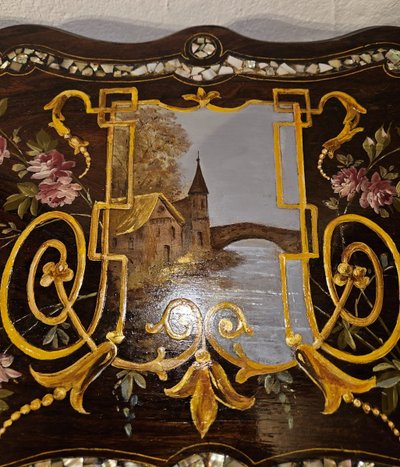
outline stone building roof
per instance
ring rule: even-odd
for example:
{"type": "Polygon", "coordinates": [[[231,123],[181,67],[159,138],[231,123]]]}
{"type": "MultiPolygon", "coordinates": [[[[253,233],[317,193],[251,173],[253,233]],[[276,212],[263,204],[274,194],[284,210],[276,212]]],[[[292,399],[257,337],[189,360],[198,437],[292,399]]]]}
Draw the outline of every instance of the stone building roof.
{"type": "Polygon", "coordinates": [[[181,214],[162,193],[152,193],[150,194],[138,195],[134,197],[134,201],[132,209],[122,212],[119,219],[116,231],[116,235],[122,235],[134,232],[147,223],[158,203],[160,201],[175,219],[180,224],[184,224],[185,220],[181,214]]]}
{"type": "Polygon", "coordinates": [[[203,176],[200,164],[200,159],[198,156],[197,161],[197,167],[195,175],[191,186],[188,192],[188,194],[209,194],[208,189],[205,181],[203,176]]]}

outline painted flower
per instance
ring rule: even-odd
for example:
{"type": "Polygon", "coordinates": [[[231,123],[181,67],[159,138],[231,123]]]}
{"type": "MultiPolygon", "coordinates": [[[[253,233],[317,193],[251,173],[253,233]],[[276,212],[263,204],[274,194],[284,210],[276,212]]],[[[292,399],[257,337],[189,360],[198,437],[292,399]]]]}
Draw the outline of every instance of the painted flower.
{"type": "Polygon", "coordinates": [[[360,199],[360,203],[361,207],[366,208],[369,206],[379,215],[379,208],[393,203],[393,197],[397,195],[396,188],[392,184],[390,180],[385,180],[381,178],[378,172],[376,172],[371,176],[371,181],[365,180],[362,182],[361,187],[362,193],[360,199]]]}
{"type": "Polygon", "coordinates": [[[42,181],[39,185],[39,191],[36,196],[36,199],[40,201],[42,204],[46,204],[53,208],[71,204],[78,195],[79,190],[81,190],[81,186],[77,183],[72,183],[72,178],[68,176],[64,176],[55,180],[48,178],[42,181]]]}
{"type": "Polygon", "coordinates": [[[0,353],[0,383],[4,382],[8,382],[11,379],[17,378],[21,376],[21,373],[11,368],[10,367],[14,359],[12,355],[4,353],[0,353]]]}
{"type": "Polygon", "coordinates": [[[54,149],[48,152],[39,154],[33,160],[28,162],[29,167],[26,169],[34,174],[30,178],[40,180],[49,179],[56,180],[56,178],[65,177],[71,177],[71,171],[69,170],[75,166],[75,161],[65,161],[63,154],[54,149]]]}
{"type": "Polygon", "coordinates": [[[9,158],[10,158],[10,153],[7,149],[7,141],[4,137],[0,136],[0,166],[4,161],[4,159],[9,158]]]}
{"type": "Polygon", "coordinates": [[[339,194],[339,196],[343,198],[346,197],[347,201],[351,201],[354,197],[357,192],[360,192],[362,183],[367,182],[366,172],[366,168],[362,168],[358,170],[353,166],[352,167],[344,168],[340,170],[337,174],[332,177],[331,181],[332,187],[334,192],[339,194]]]}

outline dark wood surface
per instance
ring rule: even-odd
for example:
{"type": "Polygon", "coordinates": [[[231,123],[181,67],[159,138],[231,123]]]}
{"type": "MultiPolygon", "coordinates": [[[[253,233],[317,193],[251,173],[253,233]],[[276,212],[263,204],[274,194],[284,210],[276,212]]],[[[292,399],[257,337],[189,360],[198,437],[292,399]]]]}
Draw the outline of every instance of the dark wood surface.
{"type": "MultiPolygon", "coordinates": [[[[112,393],[117,370],[110,367],[88,388],[84,403],[91,415],[80,415],[71,408],[67,399],[21,419],[0,439],[0,465],[19,465],[42,458],[82,455],[141,460],[153,464],[171,464],[193,452],[215,451],[226,453],[249,465],[261,462],[265,464],[324,456],[368,459],[391,464],[400,464],[400,443],[382,422],[344,403],[334,415],[322,415],[324,400],[321,392],[299,368],[290,369],[294,379],[293,429],[288,429],[287,418],[276,395],[267,395],[256,376],[237,388],[243,394],[256,396],[255,407],[244,412],[231,410],[220,405],[218,417],[203,441],[192,424],[188,400],[167,398],[162,390],[178,382],[187,369],[187,365],[171,373],[166,384],[153,375],[147,375],[147,389],[137,389],[140,404],[136,407],[132,438],[128,438],[124,431],[124,417],[112,393]]],[[[139,44],[113,44],[75,36],[65,32],[39,26],[17,26],[0,30],[0,53],[22,45],[95,60],[136,62],[154,57],[181,56],[186,40],[196,33],[211,33],[221,41],[223,49],[243,56],[274,59],[308,59],[341,56],[351,50],[377,44],[396,47],[400,29],[392,27],[373,28],[328,41],[294,44],[268,43],[246,38],[224,28],[202,27],[191,28],[156,41],[139,44]]],[[[362,121],[365,132],[354,137],[347,147],[349,151],[359,151],[366,134],[371,135],[382,123],[400,125],[400,98],[398,78],[388,74],[383,66],[366,67],[359,72],[343,72],[331,77],[250,79],[243,76],[233,76],[223,82],[200,84],[209,91],[216,90],[222,95],[217,105],[231,107],[252,99],[271,100],[273,87],[310,89],[311,107],[315,108],[323,95],[334,90],[350,94],[369,111],[362,121]]],[[[189,105],[180,96],[196,92],[198,85],[172,76],[157,80],[140,78],[104,83],[91,78],[73,78],[32,69],[28,74],[0,73],[0,98],[9,97],[9,107],[3,125],[9,131],[20,126],[26,135],[48,125],[49,113],[42,107],[58,93],[71,88],[86,92],[96,102],[99,91],[103,87],[136,86],[141,99],[157,99],[171,105],[189,105]]],[[[319,236],[333,214],[323,208],[322,200],[330,197],[330,185],[322,183],[316,168],[316,162],[323,142],[340,132],[344,111],[337,101],[328,102],[324,114],[314,117],[312,127],[303,131],[307,193],[308,201],[320,207],[319,236]]],[[[90,141],[93,164],[86,181],[94,199],[103,199],[106,136],[104,131],[98,128],[95,115],[86,115],[81,104],[75,101],[68,104],[68,124],[79,131],[80,136],[90,141]]],[[[50,362],[32,362],[15,348],[15,366],[24,373],[18,384],[11,387],[16,392],[9,404],[16,408],[46,393],[29,375],[28,366],[31,362],[35,369],[55,370],[57,365],[50,362]]],[[[143,323],[159,319],[159,311],[155,310],[152,316],[138,317],[128,316],[129,339],[121,347],[121,353],[145,360],[155,355],[155,346],[149,338],[143,339],[143,323]]],[[[13,173],[1,169],[0,205],[15,191],[13,173]]],[[[113,303],[110,298],[97,334],[103,337],[115,319],[113,303]]],[[[395,213],[389,219],[379,219],[380,224],[398,242],[399,213],[395,213]]],[[[15,267],[22,285],[33,249],[28,248],[15,267]]],[[[84,291],[95,290],[98,278],[98,264],[93,264],[84,291]]],[[[18,301],[23,291],[17,287],[13,291],[16,318],[24,311],[18,301]]],[[[323,281],[322,262],[316,259],[311,265],[311,273],[323,281]]],[[[371,375],[371,367],[353,367],[348,370],[359,377],[371,375]]],[[[380,393],[376,389],[362,398],[379,405],[380,393]]],[[[322,303],[328,299],[313,287],[313,301],[322,303]]],[[[394,295],[387,302],[394,310],[398,309],[398,298],[394,295]]],[[[9,213],[6,219],[25,226],[16,215],[9,213]]],[[[9,249],[1,251],[1,268],[5,263],[9,249]]],[[[236,369],[224,363],[232,381],[236,369]]],[[[9,345],[4,332],[1,336],[1,349],[9,345]]],[[[178,341],[170,350],[177,354],[182,345],[178,341]]],[[[394,421],[400,421],[398,410],[392,417],[394,421]]],[[[349,233],[357,240],[362,232],[349,233]]],[[[65,142],[60,148],[69,151],[65,142]]]]}

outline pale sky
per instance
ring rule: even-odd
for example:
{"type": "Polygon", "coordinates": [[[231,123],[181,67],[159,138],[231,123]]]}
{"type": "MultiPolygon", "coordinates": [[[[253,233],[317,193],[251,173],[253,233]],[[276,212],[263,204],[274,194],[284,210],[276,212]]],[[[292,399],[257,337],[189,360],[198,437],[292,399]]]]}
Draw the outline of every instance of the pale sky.
{"type": "MultiPolygon", "coordinates": [[[[209,209],[212,226],[241,222],[256,222],[274,226],[299,229],[299,217],[297,211],[276,208],[274,153],[272,121],[292,120],[292,114],[275,114],[271,105],[253,105],[239,112],[227,113],[216,112],[205,109],[188,113],[177,113],[177,118],[189,135],[192,145],[187,154],[179,160],[188,189],[195,173],[197,152],[199,149],[202,169],[209,191],[209,209]]],[[[285,200],[295,202],[297,198],[297,174],[293,127],[287,127],[282,134],[282,148],[284,168],[285,200]]]]}

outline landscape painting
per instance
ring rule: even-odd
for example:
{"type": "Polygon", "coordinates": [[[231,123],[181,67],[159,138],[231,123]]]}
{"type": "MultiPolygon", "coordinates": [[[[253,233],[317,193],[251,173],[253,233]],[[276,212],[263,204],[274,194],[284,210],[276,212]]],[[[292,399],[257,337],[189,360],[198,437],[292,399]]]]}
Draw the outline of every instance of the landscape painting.
{"type": "MultiPolygon", "coordinates": [[[[273,121],[291,120],[291,115],[276,114],[269,105],[250,106],[238,112],[216,112],[204,109],[193,112],[175,112],[153,105],[140,105],[137,114],[134,172],[134,204],[132,209],[114,214],[111,225],[111,248],[113,252],[126,254],[129,260],[128,293],[128,316],[148,315],[145,310],[156,306],[160,314],[170,301],[179,298],[191,299],[204,313],[219,302],[233,302],[243,310],[254,332],[253,336],[243,336],[238,339],[250,358],[265,363],[281,363],[291,359],[291,352],[285,342],[285,335],[279,255],[284,252],[299,252],[299,215],[296,209],[277,208],[276,179],[273,140],[273,121]]],[[[281,136],[283,180],[287,202],[295,203],[298,199],[296,154],[293,127],[286,127],[281,136]]],[[[288,302],[296,306],[291,317],[295,329],[307,338],[309,334],[304,305],[301,268],[297,261],[290,261],[287,271],[289,285],[288,302]]],[[[114,155],[114,189],[122,194],[126,186],[126,164],[117,150],[114,155]]],[[[114,264],[112,271],[115,282],[119,281],[119,268],[114,264]]],[[[221,340],[221,345],[229,347],[229,342],[221,340]]]]}

